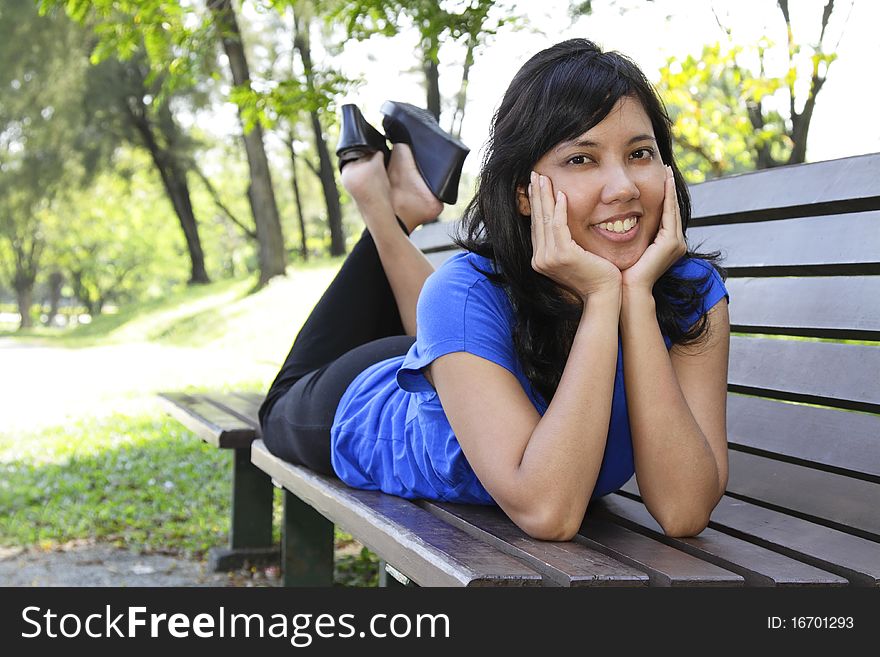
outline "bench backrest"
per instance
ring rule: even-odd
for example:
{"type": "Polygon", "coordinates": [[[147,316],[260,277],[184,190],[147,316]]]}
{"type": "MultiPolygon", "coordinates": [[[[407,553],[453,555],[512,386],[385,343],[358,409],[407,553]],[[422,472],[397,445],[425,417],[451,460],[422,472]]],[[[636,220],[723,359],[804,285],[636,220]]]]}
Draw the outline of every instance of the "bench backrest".
{"type": "MultiPolygon", "coordinates": [[[[689,244],[701,252],[721,250],[729,277],[731,331],[728,413],[730,455],[728,495],[873,540],[880,540],[880,190],[880,153],[830,161],[785,167],[739,175],[691,186],[694,212],[688,234],[689,244]]],[[[455,223],[436,223],[418,230],[412,238],[437,266],[455,252],[450,239],[455,223]]]]}

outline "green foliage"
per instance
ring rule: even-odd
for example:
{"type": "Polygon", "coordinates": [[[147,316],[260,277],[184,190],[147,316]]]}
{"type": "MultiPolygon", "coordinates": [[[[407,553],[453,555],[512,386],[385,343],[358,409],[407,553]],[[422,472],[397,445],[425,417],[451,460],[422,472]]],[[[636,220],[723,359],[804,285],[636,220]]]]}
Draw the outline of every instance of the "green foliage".
{"type": "Polygon", "coordinates": [[[125,61],[144,51],[150,66],[148,84],[161,79],[160,103],[173,93],[194,87],[212,68],[210,55],[214,52],[214,26],[196,3],[181,3],[161,0],[37,0],[41,13],[47,14],[63,10],[73,21],[91,25],[97,39],[90,57],[94,64],[115,57],[125,61]]]}
{"type": "Polygon", "coordinates": [[[738,64],[746,52],[742,47],[723,48],[719,42],[705,47],[699,57],[671,58],[661,70],[658,89],[663,97],[672,120],[677,160],[691,183],[753,169],[755,169],[760,148],[768,147],[781,158],[791,151],[792,146],[783,117],[776,110],[767,110],[762,118],[763,124],[759,130],[755,128],[748,114],[782,88],[782,80],[752,75],[750,70],[738,64]]]}
{"type": "Polygon", "coordinates": [[[129,152],[118,159],[122,168],[130,167],[130,175],[126,177],[110,172],[98,176],[87,190],[71,192],[68,200],[51,215],[52,238],[50,244],[54,265],[65,273],[75,295],[93,316],[99,314],[106,303],[124,304],[162,293],[186,280],[188,272],[182,253],[185,248],[172,211],[144,154],[129,152]]]}
{"type": "MultiPolygon", "coordinates": [[[[364,546],[357,554],[337,554],[334,564],[334,581],[338,585],[357,587],[374,587],[378,585],[378,575],[379,561],[377,556],[364,546]]],[[[337,530],[337,547],[340,543],[339,534],[337,530]]]]}

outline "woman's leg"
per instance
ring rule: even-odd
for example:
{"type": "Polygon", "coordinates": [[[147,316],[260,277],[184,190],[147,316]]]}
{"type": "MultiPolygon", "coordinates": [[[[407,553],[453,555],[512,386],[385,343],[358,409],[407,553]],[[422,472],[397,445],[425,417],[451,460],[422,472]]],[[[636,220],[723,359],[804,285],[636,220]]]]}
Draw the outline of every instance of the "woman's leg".
{"type": "Polygon", "coordinates": [[[289,390],[294,383],[308,373],[324,366],[355,347],[386,336],[415,333],[415,316],[418,297],[425,280],[434,269],[421,252],[408,238],[408,231],[436,216],[443,206],[430,192],[418,172],[408,146],[399,144],[394,150],[386,173],[381,152],[371,158],[349,163],[343,170],[343,182],[355,200],[368,227],[301,329],[260,410],[261,424],[277,400],[289,390]]]}
{"type": "Polygon", "coordinates": [[[370,158],[346,165],[342,173],[343,184],[354,199],[372,237],[397,306],[403,327],[407,335],[415,335],[417,300],[425,280],[433,271],[433,267],[427,259],[399,228],[398,217],[410,233],[419,225],[436,218],[444,205],[432,194],[419,173],[410,148],[405,144],[395,144],[386,172],[382,153],[376,153],[370,158]]]}
{"type": "Polygon", "coordinates": [[[376,340],[354,348],[332,362],[302,377],[274,404],[263,424],[263,439],[270,452],[289,462],[304,465],[312,470],[326,474],[333,474],[330,457],[330,431],[339,401],[351,382],[369,366],[395,356],[404,355],[414,342],[414,337],[398,335],[376,340]]]}

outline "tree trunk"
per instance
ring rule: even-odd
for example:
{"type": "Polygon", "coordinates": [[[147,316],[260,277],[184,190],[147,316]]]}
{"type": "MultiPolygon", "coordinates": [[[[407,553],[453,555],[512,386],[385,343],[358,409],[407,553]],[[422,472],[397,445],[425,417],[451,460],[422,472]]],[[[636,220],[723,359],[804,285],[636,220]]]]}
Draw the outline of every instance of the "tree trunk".
{"type": "Polygon", "coordinates": [[[59,310],[61,295],[61,289],[63,281],[63,275],[58,271],[53,271],[49,277],[49,309],[47,315],[46,326],[52,326],[59,310]]]}
{"type": "MultiPolygon", "coordinates": [[[[186,178],[186,169],[177,161],[176,156],[171,149],[161,147],[157,139],[142,96],[138,96],[120,99],[126,113],[148,151],[159,173],[167,196],[177,217],[184,235],[191,263],[191,273],[189,285],[210,283],[205,266],[204,257],[186,178]]],[[[167,116],[162,119],[173,124],[173,117],[166,108],[167,116]]],[[[165,134],[168,140],[173,141],[174,135],[165,134]]],[[[171,124],[165,132],[169,132],[175,127],[171,124]]]]}
{"type": "Polygon", "coordinates": [[[441,96],[439,86],[439,72],[437,62],[426,58],[423,65],[426,81],[427,109],[435,118],[439,123],[441,108],[441,96]]]}
{"type": "Polygon", "coordinates": [[[346,253],[344,236],[342,228],[341,209],[333,166],[326,143],[323,137],[323,132],[317,112],[310,112],[313,131],[315,135],[316,145],[319,157],[319,176],[323,191],[328,214],[328,221],[331,237],[330,254],[334,256],[342,255],[346,253]]]}
{"type": "MultiPolygon", "coordinates": [[[[312,110],[310,114],[310,118],[319,160],[319,176],[327,210],[328,223],[331,237],[330,254],[336,256],[345,254],[345,242],[342,227],[342,216],[338,190],[333,165],[323,133],[323,129],[317,111],[312,110]]],[[[310,50],[309,32],[310,23],[307,19],[304,24],[297,18],[295,25],[294,45],[301,57],[305,74],[307,88],[310,92],[314,92],[314,76],[310,50]]]]}
{"type": "Polygon", "coordinates": [[[304,261],[308,261],[308,253],[306,235],[306,228],[297,174],[296,157],[294,146],[294,137],[292,128],[291,127],[288,137],[287,143],[291,161],[292,184],[300,232],[300,254],[304,261]]]}
{"type": "Polygon", "coordinates": [[[33,322],[31,314],[33,295],[33,280],[29,283],[16,281],[15,289],[20,316],[20,321],[19,330],[25,329],[33,327],[33,322]]]}
{"type": "MultiPolygon", "coordinates": [[[[239,107],[239,117],[242,124],[245,147],[249,165],[251,188],[249,197],[258,235],[260,271],[259,286],[265,285],[273,276],[285,274],[286,261],[282,231],[267,158],[264,147],[262,130],[258,123],[249,131],[244,129],[245,124],[239,107]]],[[[250,87],[249,70],[237,21],[230,0],[208,0],[207,4],[214,17],[225,53],[228,58],[234,84],[239,87],[250,87]]]]}

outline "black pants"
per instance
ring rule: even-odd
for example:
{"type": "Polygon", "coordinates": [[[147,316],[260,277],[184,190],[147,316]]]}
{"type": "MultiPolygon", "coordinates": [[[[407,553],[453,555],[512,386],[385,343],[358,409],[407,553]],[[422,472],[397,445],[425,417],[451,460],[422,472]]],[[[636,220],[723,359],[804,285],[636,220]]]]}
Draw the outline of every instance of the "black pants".
{"type": "Polygon", "coordinates": [[[414,337],[405,335],[398,308],[371,236],[366,229],[301,329],[259,412],[264,442],[271,453],[285,460],[325,474],[333,474],[330,459],[330,430],[338,403],[350,383],[370,365],[406,353],[414,341],[414,337]]]}

